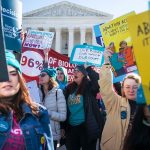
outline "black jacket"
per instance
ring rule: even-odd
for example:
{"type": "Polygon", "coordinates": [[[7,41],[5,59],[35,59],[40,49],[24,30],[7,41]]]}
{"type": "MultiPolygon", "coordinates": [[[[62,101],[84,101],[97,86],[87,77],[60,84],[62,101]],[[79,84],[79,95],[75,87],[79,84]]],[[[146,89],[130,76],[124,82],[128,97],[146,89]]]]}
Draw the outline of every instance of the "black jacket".
{"type": "MultiPolygon", "coordinates": [[[[89,118],[89,115],[94,117],[99,128],[99,131],[97,131],[100,139],[102,131],[103,130],[104,122],[104,118],[100,111],[97,103],[96,96],[99,91],[98,78],[99,80],[99,74],[96,72],[90,67],[89,66],[86,70],[88,73],[89,80],[86,82],[86,86],[84,86],[83,93],[83,99],[85,115],[85,125],[87,130],[87,134],[90,138],[96,135],[93,135],[94,134],[95,134],[94,132],[90,133],[88,133],[90,131],[87,129],[92,128],[89,130],[93,131],[92,130],[94,131],[95,125],[94,126],[92,119],[91,121],[87,118],[89,118]],[[89,111],[89,110],[91,110],[90,114],[89,111]],[[88,134],[92,134],[91,136],[88,134]]],[[[61,128],[66,128],[66,133],[68,129],[69,131],[69,117],[70,113],[68,107],[67,110],[67,118],[66,122],[62,124],[63,127],[61,128]]],[[[67,102],[68,99],[68,97],[71,93],[70,92],[69,84],[64,91],[64,94],[67,102]]]]}

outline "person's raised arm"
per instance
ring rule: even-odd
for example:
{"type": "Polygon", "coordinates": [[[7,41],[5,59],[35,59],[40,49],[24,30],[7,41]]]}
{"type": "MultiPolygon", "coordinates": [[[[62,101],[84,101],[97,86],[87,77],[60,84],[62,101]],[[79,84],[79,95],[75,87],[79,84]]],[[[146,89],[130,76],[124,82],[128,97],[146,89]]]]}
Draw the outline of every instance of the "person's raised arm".
{"type": "Polygon", "coordinates": [[[119,95],[114,91],[113,85],[112,74],[111,69],[111,65],[107,64],[106,66],[106,64],[102,66],[99,73],[99,79],[98,83],[100,87],[100,93],[104,103],[107,110],[109,111],[118,100],[119,95]]]}

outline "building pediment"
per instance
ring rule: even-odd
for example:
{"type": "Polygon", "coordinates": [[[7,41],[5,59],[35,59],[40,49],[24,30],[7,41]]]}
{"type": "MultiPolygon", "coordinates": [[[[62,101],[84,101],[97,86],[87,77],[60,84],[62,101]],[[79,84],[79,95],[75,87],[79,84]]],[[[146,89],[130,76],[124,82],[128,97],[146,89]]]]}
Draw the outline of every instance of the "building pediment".
{"type": "Polygon", "coordinates": [[[71,16],[74,17],[91,16],[104,17],[112,17],[112,15],[96,10],[85,7],[80,5],[65,1],[61,2],[55,4],[49,5],[49,6],[38,9],[35,10],[24,14],[23,16],[26,17],[60,17],[58,16],[71,17],[71,16]]]}

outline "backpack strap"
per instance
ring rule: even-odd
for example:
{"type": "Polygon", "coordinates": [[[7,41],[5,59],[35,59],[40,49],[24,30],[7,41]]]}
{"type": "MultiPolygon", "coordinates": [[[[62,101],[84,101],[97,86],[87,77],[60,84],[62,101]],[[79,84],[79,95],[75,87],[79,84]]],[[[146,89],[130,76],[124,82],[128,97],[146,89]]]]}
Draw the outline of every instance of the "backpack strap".
{"type": "Polygon", "coordinates": [[[58,100],[57,96],[58,98],[57,93],[57,88],[56,90],[56,94],[55,92],[56,99],[56,103],[57,111],[58,113],[58,108],[57,101],[58,100]]]}
{"type": "Polygon", "coordinates": [[[57,88],[56,90],[56,94],[55,92],[56,98],[56,103],[57,101],[57,88]]]}

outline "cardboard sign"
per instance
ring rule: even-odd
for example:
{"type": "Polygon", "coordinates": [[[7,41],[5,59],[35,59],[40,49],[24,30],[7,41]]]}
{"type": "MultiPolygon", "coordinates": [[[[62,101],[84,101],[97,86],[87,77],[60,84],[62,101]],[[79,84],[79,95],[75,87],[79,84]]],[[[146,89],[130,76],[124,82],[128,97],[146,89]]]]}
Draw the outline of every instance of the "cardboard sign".
{"type": "Polygon", "coordinates": [[[7,0],[1,0],[2,18],[3,20],[2,27],[4,34],[6,49],[11,50],[13,50],[19,52],[21,51],[22,40],[21,39],[20,34],[22,27],[22,1],[20,0],[11,0],[13,1],[7,0]]]}
{"type": "Polygon", "coordinates": [[[135,12],[131,12],[131,13],[124,15],[111,21],[100,26],[100,31],[101,31],[105,46],[106,47],[108,47],[111,42],[114,42],[115,46],[115,52],[119,52],[120,45],[119,47],[119,45],[121,41],[126,41],[128,44],[128,46],[132,46],[132,43],[129,31],[128,30],[128,25],[127,18],[131,17],[129,16],[134,16],[135,14],[135,12]]]}
{"type": "Polygon", "coordinates": [[[131,33],[134,49],[134,53],[136,60],[137,65],[139,73],[142,79],[142,84],[144,92],[145,97],[148,105],[150,104],[150,70],[149,72],[150,64],[150,27],[150,10],[145,12],[144,12],[135,16],[133,16],[130,18],[128,20],[130,35],[131,33]]]}
{"type": "Polygon", "coordinates": [[[49,32],[34,30],[29,30],[26,36],[26,38],[23,44],[23,47],[25,47],[39,49],[43,50],[46,49],[50,49],[51,47],[54,35],[54,32],[49,32]]]}
{"type": "Polygon", "coordinates": [[[100,25],[95,25],[94,27],[95,37],[96,35],[96,40],[97,44],[98,44],[102,47],[104,47],[104,43],[100,29],[100,26],[103,24],[98,24],[100,25]]]}
{"type": "Polygon", "coordinates": [[[24,77],[27,83],[28,82],[34,80],[36,80],[38,83],[38,77],[40,73],[43,69],[44,54],[42,50],[37,49],[33,49],[25,48],[23,46],[21,61],[20,60],[22,72],[24,77]]]}
{"type": "Polygon", "coordinates": [[[76,45],[73,49],[71,55],[70,62],[73,64],[82,64],[87,63],[88,65],[101,66],[103,64],[104,60],[103,54],[104,48],[105,47],[101,47],[89,45],[76,45]]]}
{"type": "Polygon", "coordinates": [[[26,82],[33,81],[31,80],[36,80],[38,83],[38,77],[40,73],[43,69],[44,61],[44,54],[43,50],[48,49],[51,47],[54,35],[54,33],[52,32],[39,31],[33,30],[29,30],[27,34],[23,43],[22,53],[21,62],[21,66],[24,78],[25,78],[26,82]]]}
{"type": "Polygon", "coordinates": [[[127,18],[132,17],[130,16],[135,16],[135,14],[136,13],[132,12],[131,13],[124,15],[107,23],[100,26],[100,27],[104,41],[106,48],[104,55],[105,57],[105,62],[107,59],[107,62],[111,64],[113,67],[113,73],[116,79],[116,80],[121,79],[123,78],[119,76],[123,76],[131,72],[133,72],[137,70],[137,68],[133,52],[134,47],[132,45],[132,41],[129,30],[128,29],[128,25],[127,18]]]}

